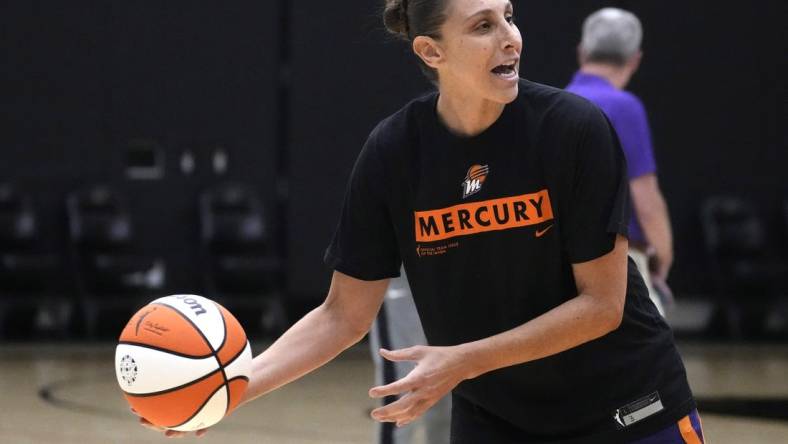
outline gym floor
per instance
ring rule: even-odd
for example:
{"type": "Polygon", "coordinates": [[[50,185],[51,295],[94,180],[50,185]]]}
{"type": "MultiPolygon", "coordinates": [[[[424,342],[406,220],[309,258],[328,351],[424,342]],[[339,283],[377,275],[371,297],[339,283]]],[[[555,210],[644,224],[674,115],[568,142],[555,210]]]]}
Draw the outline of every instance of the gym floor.
{"type": "MultiPolygon", "coordinates": [[[[17,444],[34,443],[82,444],[105,443],[154,443],[169,442],[154,432],[138,426],[120,393],[115,380],[113,365],[114,344],[74,345],[53,343],[48,345],[14,344],[0,345],[0,412],[0,442],[17,444]]],[[[376,403],[365,395],[373,380],[373,370],[365,342],[347,351],[338,359],[308,376],[242,408],[211,430],[201,443],[349,444],[373,442],[375,426],[367,414],[376,403]]],[[[788,442],[788,422],[785,418],[785,401],[788,396],[788,345],[721,345],[679,342],[691,383],[701,405],[700,409],[708,444],[775,444],[788,442]]],[[[252,342],[256,354],[267,344],[252,342]]]]}

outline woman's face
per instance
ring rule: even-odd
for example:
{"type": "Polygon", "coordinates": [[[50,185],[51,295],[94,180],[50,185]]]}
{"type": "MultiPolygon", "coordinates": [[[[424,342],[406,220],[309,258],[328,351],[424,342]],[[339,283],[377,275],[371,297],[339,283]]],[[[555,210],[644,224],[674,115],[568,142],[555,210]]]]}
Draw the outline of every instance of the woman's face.
{"type": "Polygon", "coordinates": [[[509,103],[518,96],[519,63],[522,46],[522,39],[519,30],[513,21],[513,6],[509,0],[449,0],[446,20],[441,30],[442,38],[437,42],[443,52],[443,60],[437,66],[441,83],[446,82],[446,86],[457,87],[488,100],[500,103],[509,103]]]}

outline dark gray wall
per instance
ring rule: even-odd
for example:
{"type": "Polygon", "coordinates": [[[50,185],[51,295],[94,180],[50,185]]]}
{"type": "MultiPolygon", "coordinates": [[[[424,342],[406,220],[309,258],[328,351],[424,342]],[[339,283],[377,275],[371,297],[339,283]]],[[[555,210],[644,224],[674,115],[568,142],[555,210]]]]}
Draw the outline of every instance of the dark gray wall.
{"type": "Polygon", "coordinates": [[[229,180],[246,183],[257,189],[271,208],[275,208],[278,158],[277,126],[278,110],[280,23],[279,2],[192,2],[183,0],[130,2],[120,1],[62,2],[40,1],[3,3],[5,69],[1,74],[5,92],[1,105],[3,124],[0,181],[10,182],[33,195],[41,218],[42,236],[67,262],[64,200],[67,192],[97,183],[109,184],[125,196],[129,202],[138,242],[138,253],[167,258],[170,283],[167,291],[199,291],[203,282],[197,266],[198,239],[197,198],[204,189],[229,180]],[[154,141],[164,155],[164,176],[157,180],[132,180],[125,176],[128,142],[135,139],[154,141]],[[211,168],[211,154],[221,145],[230,158],[226,175],[216,175],[211,168]],[[187,150],[194,154],[196,168],[192,174],[181,173],[180,156],[187,150]]]}
{"type": "MultiPolygon", "coordinates": [[[[0,180],[11,181],[33,192],[44,217],[44,238],[54,249],[63,248],[64,228],[63,201],[66,191],[95,182],[109,182],[129,196],[140,228],[140,249],[169,257],[173,292],[200,289],[194,263],[197,195],[205,187],[229,179],[253,183],[266,198],[273,222],[281,221],[280,251],[286,256],[288,289],[293,296],[317,302],[325,293],[329,276],[321,257],[334,229],[346,180],[358,151],[374,124],[429,88],[405,45],[386,36],[380,20],[381,1],[314,2],[302,0],[257,2],[119,1],[39,2],[5,2],[2,11],[5,67],[0,76],[4,94],[0,109],[3,127],[0,180]],[[122,174],[127,140],[140,137],[159,141],[166,153],[166,175],[161,181],[128,181],[122,174]],[[230,171],[220,178],[210,171],[210,152],[220,144],[230,153],[230,171]],[[186,148],[194,152],[198,167],[190,177],[180,174],[177,161],[186,148]],[[287,194],[276,195],[277,186],[286,183],[287,194]]],[[[645,25],[644,62],[630,88],[644,100],[651,118],[662,186],[670,207],[675,232],[677,258],[671,282],[679,293],[712,292],[702,248],[698,208],[705,197],[722,192],[742,193],[762,205],[775,232],[783,226],[779,211],[788,189],[782,170],[788,161],[783,123],[785,114],[785,43],[780,2],[773,0],[730,3],[642,0],[635,1],[515,0],[517,19],[525,38],[523,73],[528,79],[563,87],[576,69],[575,50],[583,18],[598,7],[612,5],[632,9],[645,25]]]]}
{"type": "Polygon", "coordinates": [[[296,295],[321,295],[327,290],[330,273],[323,264],[323,254],[334,231],[346,182],[357,156],[369,133],[380,120],[399,109],[412,98],[430,89],[404,44],[386,35],[380,16],[380,2],[354,0],[342,2],[343,8],[332,2],[293,2],[292,41],[292,117],[289,132],[290,198],[288,202],[288,289],[296,295]]]}
{"type": "MultiPolygon", "coordinates": [[[[676,260],[670,282],[679,293],[707,293],[714,292],[703,248],[699,208],[705,197],[720,193],[736,193],[754,200],[762,207],[777,249],[785,249],[785,222],[782,216],[782,200],[788,198],[788,183],[782,171],[788,163],[788,149],[782,124],[785,114],[785,39],[778,13],[785,7],[777,0],[727,3],[642,1],[515,0],[515,14],[524,37],[523,75],[529,79],[559,87],[566,86],[576,68],[576,50],[583,18],[600,7],[617,6],[632,10],[641,18],[645,29],[643,65],[630,87],[646,104],[652,126],[662,188],[669,205],[675,234],[676,260]]],[[[321,296],[326,289],[328,271],[320,268],[322,253],[332,234],[345,183],[354,159],[371,127],[387,114],[405,104],[421,86],[412,61],[403,45],[387,40],[369,2],[351,0],[344,9],[296,2],[294,64],[309,63],[316,53],[321,67],[320,82],[297,81],[294,94],[309,100],[309,104],[295,100],[291,152],[305,154],[291,169],[294,185],[290,203],[300,220],[290,219],[290,238],[299,240],[289,252],[296,254],[290,262],[290,290],[321,296]]]]}

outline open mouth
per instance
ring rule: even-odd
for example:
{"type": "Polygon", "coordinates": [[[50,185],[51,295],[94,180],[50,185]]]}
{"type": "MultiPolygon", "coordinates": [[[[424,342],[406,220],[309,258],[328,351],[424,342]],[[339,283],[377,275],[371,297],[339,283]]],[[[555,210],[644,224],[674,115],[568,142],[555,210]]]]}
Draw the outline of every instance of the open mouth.
{"type": "Polygon", "coordinates": [[[509,77],[516,74],[516,62],[512,62],[511,64],[503,64],[498,66],[490,71],[494,74],[503,77],[509,77]]]}

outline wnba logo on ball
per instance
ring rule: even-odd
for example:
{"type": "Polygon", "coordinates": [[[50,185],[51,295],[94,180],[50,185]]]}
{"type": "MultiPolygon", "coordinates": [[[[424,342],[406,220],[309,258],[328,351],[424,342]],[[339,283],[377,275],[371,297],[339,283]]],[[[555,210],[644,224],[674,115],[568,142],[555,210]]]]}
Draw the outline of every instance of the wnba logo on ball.
{"type": "Polygon", "coordinates": [[[463,199],[481,190],[482,185],[485,181],[489,173],[489,165],[472,165],[469,169],[464,180],[461,185],[463,189],[463,199]]]}

